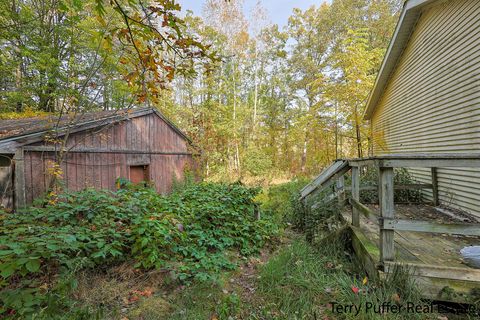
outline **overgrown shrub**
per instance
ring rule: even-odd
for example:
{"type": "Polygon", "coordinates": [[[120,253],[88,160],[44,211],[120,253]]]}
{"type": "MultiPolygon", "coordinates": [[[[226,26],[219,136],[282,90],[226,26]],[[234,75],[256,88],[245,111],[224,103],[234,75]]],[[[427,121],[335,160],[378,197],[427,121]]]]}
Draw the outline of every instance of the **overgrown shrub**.
{"type": "Polygon", "coordinates": [[[265,190],[258,198],[262,205],[262,211],[274,217],[277,224],[287,223],[291,224],[294,228],[299,228],[302,222],[298,214],[301,209],[298,204],[299,192],[309,181],[309,179],[303,178],[297,178],[289,182],[272,186],[265,190]]]}
{"type": "Polygon", "coordinates": [[[248,157],[245,158],[243,165],[245,170],[250,174],[255,177],[267,174],[272,168],[272,162],[269,156],[265,152],[260,149],[256,147],[253,147],[248,149],[248,157]]]}
{"type": "Polygon", "coordinates": [[[311,241],[315,239],[318,234],[322,234],[326,231],[332,231],[337,229],[341,224],[341,210],[338,203],[337,198],[328,198],[332,194],[331,190],[324,190],[307,198],[307,205],[311,209],[304,213],[305,217],[303,230],[305,233],[308,240],[311,241]]]}
{"type": "MultiPolygon", "coordinates": [[[[58,203],[39,208],[32,207],[22,213],[12,214],[1,213],[0,238],[0,300],[2,304],[0,314],[15,313],[23,317],[49,305],[51,299],[66,288],[65,281],[71,273],[83,268],[105,268],[110,265],[130,259],[136,260],[138,268],[166,268],[172,270],[182,280],[191,278],[210,279],[221,269],[234,267],[228,256],[228,251],[235,251],[242,255],[248,255],[258,251],[278,230],[267,216],[260,220],[256,219],[257,206],[253,200],[260,190],[245,187],[240,184],[190,184],[168,196],[158,195],[154,189],[141,186],[134,186],[127,183],[117,192],[89,190],[61,195],[58,203]]],[[[61,298],[54,301],[58,310],[61,298]]],[[[67,286],[75,286],[70,281],[67,286]]]]}

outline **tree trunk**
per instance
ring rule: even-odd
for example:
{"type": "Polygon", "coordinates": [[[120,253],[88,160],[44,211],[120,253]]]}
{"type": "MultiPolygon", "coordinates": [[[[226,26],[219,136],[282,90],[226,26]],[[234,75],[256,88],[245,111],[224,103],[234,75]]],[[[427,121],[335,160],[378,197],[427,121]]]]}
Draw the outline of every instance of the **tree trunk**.
{"type": "Polygon", "coordinates": [[[362,158],[362,154],[363,154],[362,150],[362,146],[360,124],[357,107],[356,106],[354,111],[355,121],[356,139],[357,148],[357,152],[358,158],[362,158]]]}
{"type": "Polygon", "coordinates": [[[233,79],[233,113],[234,145],[235,152],[234,157],[234,170],[235,170],[237,174],[239,174],[241,170],[239,151],[238,141],[237,128],[237,122],[236,124],[237,117],[237,113],[236,96],[237,92],[236,91],[236,82],[235,71],[236,73],[235,63],[233,63],[233,71],[232,75],[233,79]]]}
{"type": "Polygon", "coordinates": [[[258,70],[257,66],[258,60],[258,51],[256,45],[255,48],[255,53],[254,72],[254,101],[253,120],[253,135],[255,138],[256,123],[257,113],[258,93],[258,70]]]}
{"type": "Polygon", "coordinates": [[[301,173],[305,173],[306,171],[307,152],[308,142],[308,128],[309,127],[305,128],[305,133],[304,142],[301,159],[301,173]]]}

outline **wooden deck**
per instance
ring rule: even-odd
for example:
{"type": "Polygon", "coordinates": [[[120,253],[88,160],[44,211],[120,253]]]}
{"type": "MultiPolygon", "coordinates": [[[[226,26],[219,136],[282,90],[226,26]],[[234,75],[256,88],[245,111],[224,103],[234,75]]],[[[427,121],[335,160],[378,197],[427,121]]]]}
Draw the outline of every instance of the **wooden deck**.
{"type": "MultiPolygon", "coordinates": [[[[480,270],[472,268],[463,263],[459,253],[461,248],[473,244],[480,245],[480,223],[474,219],[457,219],[437,213],[434,207],[423,205],[409,207],[395,203],[395,190],[413,189],[417,190],[430,189],[433,196],[432,204],[438,207],[440,203],[437,172],[438,168],[480,167],[480,154],[433,154],[393,154],[357,159],[338,159],[302,190],[299,199],[302,203],[305,223],[317,203],[324,203],[338,199],[340,206],[345,208],[344,216],[352,232],[352,244],[357,255],[371,278],[381,278],[387,276],[398,265],[408,266],[425,298],[456,302],[471,302],[478,301],[480,297],[480,270]],[[412,183],[402,184],[395,184],[395,168],[413,168],[431,168],[431,183],[427,184],[412,183]],[[378,191],[379,204],[375,206],[366,206],[360,202],[361,191],[366,189],[378,191]],[[362,185],[366,167],[370,167],[378,171],[378,177],[375,185],[362,185]],[[345,175],[351,173],[351,186],[345,186],[345,175]],[[347,201],[351,206],[344,206],[347,201]],[[326,196],[322,191],[328,191],[326,196]]],[[[312,234],[307,232],[307,240],[312,240],[312,234]]]]}
{"type": "MultiPolygon", "coordinates": [[[[384,277],[395,264],[408,265],[412,272],[425,297],[430,299],[460,302],[470,302],[472,294],[472,289],[480,289],[480,270],[472,268],[463,263],[460,253],[461,248],[471,245],[480,245],[480,236],[470,236],[436,233],[431,233],[404,231],[395,230],[394,239],[395,262],[388,262],[380,263],[380,237],[378,224],[361,215],[359,227],[351,226],[352,213],[348,205],[343,212],[344,219],[349,223],[352,231],[352,243],[357,256],[364,265],[370,277],[384,277]]],[[[471,222],[467,219],[455,219],[437,211],[432,206],[424,205],[395,205],[395,215],[397,219],[410,220],[420,217],[424,220],[446,224],[450,223],[471,222]]],[[[372,211],[379,211],[378,206],[368,205],[372,211]]]]}

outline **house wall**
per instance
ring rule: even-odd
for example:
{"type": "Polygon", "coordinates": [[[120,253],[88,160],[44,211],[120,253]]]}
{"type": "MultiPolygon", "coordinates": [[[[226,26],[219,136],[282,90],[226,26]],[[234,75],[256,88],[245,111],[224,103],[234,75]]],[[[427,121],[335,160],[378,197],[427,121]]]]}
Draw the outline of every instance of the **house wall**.
{"type": "MultiPolygon", "coordinates": [[[[405,50],[396,67],[376,108],[372,118],[374,154],[397,153],[480,153],[480,18],[480,0],[452,0],[439,3],[423,12],[405,50]]],[[[480,216],[480,168],[438,168],[438,177],[440,202],[458,208],[480,216]]],[[[410,169],[418,181],[428,183],[431,177],[429,169],[410,169]]]]}
{"type": "MultiPolygon", "coordinates": [[[[71,135],[68,141],[68,146],[80,151],[85,150],[92,150],[96,152],[69,152],[62,163],[63,181],[65,188],[77,191],[89,187],[112,190],[116,189],[115,182],[117,178],[124,178],[129,179],[129,167],[136,165],[148,165],[151,179],[154,183],[158,192],[163,193],[170,192],[174,179],[182,180],[186,167],[192,168],[193,162],[188,150],[188,142],[171,128],[163,119],[152,113],[147,115],[131,119],[115,124],[97,128],[93,130],[76,133],[71,135]]],[[[36,198],[44,195],[51,180],[51,162],[55,156],[54,152],[36,151],[30,151],[26,146],[24,155],[25,185],[26,202],[30,203],[36,198]]],[[[45,146],[45,142],[30,146],[45,146]]]]}

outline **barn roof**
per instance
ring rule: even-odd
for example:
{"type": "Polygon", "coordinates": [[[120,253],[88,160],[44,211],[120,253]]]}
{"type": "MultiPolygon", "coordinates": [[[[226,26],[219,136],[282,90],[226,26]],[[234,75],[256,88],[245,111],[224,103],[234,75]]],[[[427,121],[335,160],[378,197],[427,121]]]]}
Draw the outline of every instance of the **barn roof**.
{"type": "Polygon", "coordinates": [[[183,138],[189,142],[192,142],[184,133],[161,113],[157,110],[152,108],[140,108],[136,109],[113,110],[84,113],[76,116],[70,115],[65,115],[60,118],[57,116],[51,116],[28,118],[8,120],[0,120],[0,150],[2,145],[13,141],[22,140],[29,136],[34,137],[42,137],[45,133],[57,128],[57,132],[61,132],[70,129],[75,132],[102,126],[154,113],[164,120],[171,128],[183,138]]]}
{"type": "Polygon", "coordinates": [[[381,66],[381,68],[377,76],[374,87],[369,97],[364,115],[365,120],[370,120],[377,105],[387,85],[389,80],[393,73],[399,60],[400,59],[413,31],[414,31],[416,24],[422,13],[425,7],[439,3],[444,0],[408,0],[405,4],[394,34],[381,66]]]}

